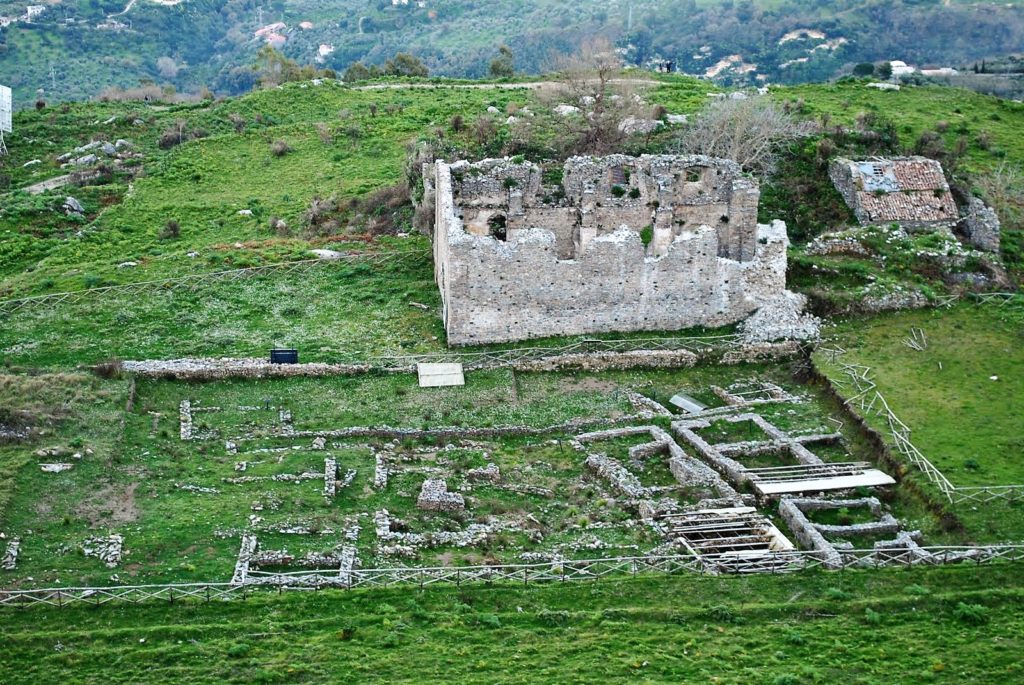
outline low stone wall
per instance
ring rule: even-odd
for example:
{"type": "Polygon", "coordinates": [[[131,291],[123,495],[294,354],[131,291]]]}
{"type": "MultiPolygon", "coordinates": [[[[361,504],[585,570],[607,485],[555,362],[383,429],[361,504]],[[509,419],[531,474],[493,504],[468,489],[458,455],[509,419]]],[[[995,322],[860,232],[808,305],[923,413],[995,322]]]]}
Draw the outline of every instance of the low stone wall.
{"type": "Polygon", "coordinates": [[[254,358],[193,358],[189,359],[132,361],[123,361],[121,367],[124,372],[143,377],[183,380],[215,380],[231,378],[272,378],[353,375],[368,372],[372,367],[366,364],[338,364],[316,363],[294,364],[272,364],[268,361],[254,358]]]}
{"type": "MultiPolygon", "coordinates": [[[[511,357],[507,351],[495,352],[492,358],[471,353],[462,358],[467,369],[511,368],[521,372],[627,370],[635,368],[686,368],[701,363],[720,363],[729,365],[775,361],[795,357],[802,353],[802,344],[794,340],[728,345],[726,349],[712,344],[694,345],[698,352],[688,349],[575,352],[527,357],[529,349],[520,351],[524,356],[517,359],[511,357]]],[[[258,358],[187,358],[170,360],[123,361],[120,366],[123,372],[146,378],[198,381],[212,381],[236,378],[262,379],[273,378],[346,376],[374,372],[397,373],[413,373],[416,369],[416,357],[406,362],[387,363],[386,358],[355,363],[322,363],[276,364],[258,358]]],[[[452,355],[447,361],[460,361],[459,355],[452,355]]]]}

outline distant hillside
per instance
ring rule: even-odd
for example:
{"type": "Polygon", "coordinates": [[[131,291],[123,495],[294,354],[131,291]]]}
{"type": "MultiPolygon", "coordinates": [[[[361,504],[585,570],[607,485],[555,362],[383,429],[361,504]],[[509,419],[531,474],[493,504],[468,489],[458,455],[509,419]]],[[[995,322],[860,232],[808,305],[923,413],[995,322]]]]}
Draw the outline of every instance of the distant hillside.
{"type": "Polygon", "coordinates": [[[57,0],[38,15],[28,13],[22,1],[0,0],[0,33],[0,83],[12,84],[20,107],[31,106],[40,87],[53,100],[80,99],[95,95],[108,86],[133,87],[144,81],[192,92],[205,85],[220,93],[241,93],[254,85],[251,64],[259,47],[270,42],[296,61],[341,70],[358,60],[377,65],[401,50],[418,54],[436,75],[476,78],[485,75],[498,45],[506,42],[515,54],[515,69],[526,74],[549,70],[556,54],[576,51],[582,39],[602,33],[615,41],[634,65],[664,59],[687,73],[705,75],[727,84],[753,82],[796,83],[827,79],[860,62],[894,58],[921,65],[958,65],[1019,50],[1024,41],[1024,11],[1019,2],[970,3],[911,0],[732,1],[623,0],[571,3],[543,0],[480,3],[474,0],[347,0],[260,3],[255,0],[95,0],[73,3],[57,0]]]}

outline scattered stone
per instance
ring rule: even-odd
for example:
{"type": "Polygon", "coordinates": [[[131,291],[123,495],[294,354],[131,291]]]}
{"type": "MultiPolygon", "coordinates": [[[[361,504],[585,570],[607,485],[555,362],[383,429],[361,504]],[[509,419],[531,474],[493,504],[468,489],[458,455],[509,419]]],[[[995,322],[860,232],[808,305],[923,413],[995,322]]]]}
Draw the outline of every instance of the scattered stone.
{"type": "Polygon", "coordinates": [[[100,149],[103,154],[109,157],[113,157],[117,154],[117,150],[114,144],[108,142],[104,142],[100,149]]]}
{"type": "Polygon", "coordinates": [[[13,570],[15,569],[20,546],[20,539],[15,537],[8,542],[5,553],[0,563],[0,570],[13,570]]]}
{"type": "Polygon", "coordinates": [[[429,511],[457,511],[465,508],[464,498],[460,494],[449,492],[446,481],[442,479],[429,479],[424,481],[417,499],[417,508],[429,511]]]}
{"type": "Polygon", "coordinates": [[[252,216],[253,214],[252,210],[247,209],[243,209],[236,212],[240,216],[252,216]]]}
{"type": "Polygon", "coordinates": [[[82,543],[82,551],[87,556],[98,558],[101,561],[109,568],[114,568],[120,563],[122,555],[123,536],[115,534],[104,537],[91,537],[82,543]]]}
{"type": "Polygon", "coordinates": [[[98,161],[98,157],[94,154],[90,154],[72,160],[70,164],[74,166],[90,166],[96,164],[98,161]]]}
{"type": "Polygon", "coordinates": [[[118,268],[124,269],[129,268],[134,268],[138,266],[138,262],[134,261],[126,261],[118,264],[118,268]]]}
{"type": "Polygon", "coordinates": [[[79,201],[75,198],[71,196],[67,196],[64,201],[63,206],[62,206],[66,214],[73,215],[82,215],[85,210],[79,201]]]}
{"type": "Polygon", "coordinates": [[[500,470],[497,464],[491,463],[485,467],[472,469],[467,472],[467,478],[472,481],[481,482],[488,482],[495,483],[500,481],[500,470]]]}
{"type": "Polygon", "coordinates": [[[199,486],[190,484],[177,484],[177,488],[183,491],[204,494],[220,494],[220,490],[210,487],[199,486]]]}
{"type": "Polygon", "coordinates": [[[30,167],[41,163],[41,159],[34,159],[27,162],[22,165],[24,169],[25,168],[30,167]]]}
{"type": "Polygon", "coordinates": [[[560,104],[553,109],[554,113],[563,117],[581,113],[581,111],[578,107],[567,104],[560,104]]]}
{"type": "Polygon", "coordinates": [[[187,399],[181,401],[179,408],[180,432],[180,440],[187,441],[193,438],[193,428],[191,408],[191,402],[187,399]]]}
{"type": "Polygon", "coordinates": [[[326,249],[314,249],[309,251],[319,259],[324,260],[337,260],[343,258],[344,254],[338,251],[326,249]]]}
{"type": "Polygon", "coordinates": [[[615,490],[633,499],[641,499],[646,498],[648,494],[647,489],[641,485],[640,481],[615,459],[601,454],[590,454],[584,464],[592,471],[608,481],[615,490]]]}
{"type": "Polygon", "coordinates": [[[969,201],[960,224],[960,228],[970,244],[981,250],[996,253],[1000,252],[1001,227],[999,218],[994,209],[987,205],[980,198],[972,197],[969,201]]]}
{"type": "Polygon", "coordinates": [[[806,301],[805,295],[789,292],[785,292],[764,302],[755,314],[744,321],[740,327],[745,341],[750,343],[771,342],[779,340],[816,340],[820,335],[821,322],[817,317],[803,312],[806,301]]]}
{"type": "Polygon", "coordinates": [[[46,473],[58,473],[73,469],[73,464],[69,463],[46,463],[40,465],[41,470],[46,473]]]}
{"type": "Polygon", "coordinates": [[[241,544],[234,571],[231,582],[234,585],[244,584],[247,580],[250,563],[256,552],[257,546],[257,539],[255,535],[247,534],[242,536],[241,544]]]}
{"type": "Polygon", "coordinates": [[[648,134],[653,132],[665,124],[662,120],[645,119],[629,116],[624,119],[618,126],[618,130],[623,133],[630,135],[637,134],[648,134]]]}

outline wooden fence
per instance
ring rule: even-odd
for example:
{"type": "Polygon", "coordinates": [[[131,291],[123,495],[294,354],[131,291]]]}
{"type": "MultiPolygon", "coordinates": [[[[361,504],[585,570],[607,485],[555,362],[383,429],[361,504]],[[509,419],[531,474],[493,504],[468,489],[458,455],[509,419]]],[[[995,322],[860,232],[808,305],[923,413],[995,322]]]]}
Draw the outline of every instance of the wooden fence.
{"type": "MultiPolygon", "coordinates": [[[[0,590],[0,607],[99,605],[114,603],[126,603],[195,601],[206,602],[243,599],[256,593],[334,589],[349,590],[362,588],[423,587],[439,584],[459,586],[467,584],[521,584],[595,581],[602,578],[621,579],[640,576],[681,574],[716,575],[761,573],[778,574],[825,567],[817,550],[747,554],[689,555],[609,558],[526,564],[456,567],[407,567],[368,569],[303,571],[289,573],[251,572],[252,580],[239,585],[227,582],[103,587],[75,587],[16,590],[0,590]]],[[[888,549],[841,550],[844,568],[912,567],[957,564],[977,565],[1024,560],[1024,545],[999,545],[984,547],[935,547],[888,549]]]]}
{"type": "Polygon", "coordinates": [[[909,462],[921,471],[932,484],[952,503],[984,503],[998,501],[1009,503],[1024,498],[1024,484],[972,486],[968,487],[955,486],[911,441],[911,430],[892,410],[872,379],[873,370],[867,366],[842,362],[841,357],[847,351],[839,346],[819,350],[826,355],[831,363],[837,364],[849,380],[855,393],[844,401],[849,406],[856,405],[862,417],[872,415],[885,419],[890,438],[899,453],[909,462]]]}

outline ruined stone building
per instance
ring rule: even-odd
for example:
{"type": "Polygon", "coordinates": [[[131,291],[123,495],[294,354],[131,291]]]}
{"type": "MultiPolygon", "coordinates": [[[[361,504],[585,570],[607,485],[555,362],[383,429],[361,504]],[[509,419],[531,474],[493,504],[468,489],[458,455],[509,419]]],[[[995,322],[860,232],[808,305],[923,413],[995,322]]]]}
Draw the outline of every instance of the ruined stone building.
{"type": "Polygon", "coordinates": [[[921,157],[905,157],[855,161],[843,158],[834,160],[830,166],[830,176],[835,186],[862,225],[896,223],[908,228],[950,227],[957,223],[960,215],[939,161],[921,157]]]}
{"type": "Polygon", "coordinates": [[[502,159],[436,164],[424,175],[436,201],[434,239],[435,275],[441,294],[449,345],[503,342],[534,337],[614,331],[676,330],[694,326],[715,327],[740,321],[785,291],[787,235],[784,222],[757,225],[759,188],[734,162],[701,156],[615,156],[601,158],[574,157],[560,169],[544,171],[530,162],[502,159]]]}

